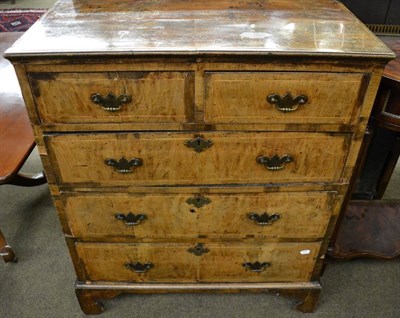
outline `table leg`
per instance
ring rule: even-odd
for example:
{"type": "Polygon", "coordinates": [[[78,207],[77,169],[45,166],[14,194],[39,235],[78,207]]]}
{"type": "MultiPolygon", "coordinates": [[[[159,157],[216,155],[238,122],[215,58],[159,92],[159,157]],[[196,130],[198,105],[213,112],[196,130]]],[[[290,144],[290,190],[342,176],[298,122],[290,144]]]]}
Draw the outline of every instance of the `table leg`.
{"type": "Polygon", "coordinates": [[[2,232],[0,230],[0,256],[3,257],[4,261],[7,262],[11,262],[16,263],[18,260],[14,253],[14,252],[8,244],[2,232]]]}

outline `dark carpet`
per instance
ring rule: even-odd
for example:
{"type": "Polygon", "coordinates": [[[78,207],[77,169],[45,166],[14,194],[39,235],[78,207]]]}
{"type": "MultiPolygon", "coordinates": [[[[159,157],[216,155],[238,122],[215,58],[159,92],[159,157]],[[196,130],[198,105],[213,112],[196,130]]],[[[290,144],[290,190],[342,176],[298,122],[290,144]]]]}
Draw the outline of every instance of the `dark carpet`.
{"type": "Polygon", "coordinates": [[[23,32],[29,29],[48,9],[12,9],[10,10],[0,10],[0,32],[23,32]]]}

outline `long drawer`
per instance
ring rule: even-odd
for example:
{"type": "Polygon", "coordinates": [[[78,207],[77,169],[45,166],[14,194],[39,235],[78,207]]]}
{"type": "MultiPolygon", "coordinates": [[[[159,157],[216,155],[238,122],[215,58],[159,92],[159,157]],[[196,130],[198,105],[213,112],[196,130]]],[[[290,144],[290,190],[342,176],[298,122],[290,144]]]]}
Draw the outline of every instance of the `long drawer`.
{"type": "Polygon", "coordinates": [[[108,240],[112,238],[165,240],[169,239],[208,238],[228,239],[259,238],[298,239],[304,238],[313,239],[322,238],[331,215],[331,203],[335,195],[335,192],[291,192],[293,193],[227,194],[208,194],[204,195],[194,194],[104,194],[68,195],[63,198],[65,212],[73,235],[80,238],[108,240]]]}
{"type": "Polygon", "coordinates": [[[76,243],[76,247],[79,257],[83,260],[88,279],[94,281],[158,282],[296,282],[309,280],[321,243],[308,243],[247,244],[241,243],[226,244],[222,243],[199,244],[145,243],[141,244],[87,243],[76,243]]]}
{"type": "Polygon", "coordinates": [[[206,87],[205,122],[212,123],[271,123],[350,124],[356,116],[362,102],[363,91],[367,84],[365,74],[359,73],[352,74],[346,73],[282,72],[207,72],[206,77],[206,87]]]}
{"type": "Polygon", "coordinates": [[[194,103],[194,74],[190,72],[102,72],[94,73],[29,73],[29,81],[33,89],[35,102],[39,116],[44,123],[109,123],[132,122],[179,122],[183,123],[193,121],[194,103]]]}
{"type": "Polygon", "coordinates": [[[207,132],[198,136],[187,133],[119,133],[46,135],[45,140],[49,154],[55,166],[57,182],[62,186],[82,186],[177,185],[219,184],[257,184],[291,182],[330,182],[339,181],[346,157],[349,137],[343,134],[306,133],[231,133],[207,132]]]}

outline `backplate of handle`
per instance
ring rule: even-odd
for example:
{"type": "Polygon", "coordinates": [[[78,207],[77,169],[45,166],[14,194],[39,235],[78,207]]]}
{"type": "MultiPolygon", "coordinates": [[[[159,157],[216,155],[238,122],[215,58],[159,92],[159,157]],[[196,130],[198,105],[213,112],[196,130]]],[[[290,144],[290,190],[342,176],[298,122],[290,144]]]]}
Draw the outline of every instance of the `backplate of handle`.
{"type": "Polygon", "coordinates": [[[118,97],[114,94],[110,92],[105,96],[100,95],[102,94],[96,93],[92,94],[91,97],[91,101],[96,104],[99,105],[102,109],[107,111],[112,112],[120,111],[123,105],[131,102],[132,100],[132,96],[123,94],[119,95],[118,97]]]}
{"type": "Polygon", "coordinates": [[[265,168],[269,170],[282,170],[285,166],[288,163],[293,161],[293,157],[290,155],[284,155],[281,157],[276,154],[275,155],[271,157],[265,156],[260,156],[256,158],[257,163],[264,165],[265,168]]]}
{"type": "Polygon", "coordinates": [[[133,158],[129,160],[128,160],[123,157],[122,158],[117,161],[118,160],[112,159],[105,159],[105,161],[104,161],[106,165],[114,167],[114,171],[124,174],[133,172],[133,170],[137,167],[142,166],[143,162],[142,159],[138,158],[133,158]]]}
{"type": "Polygon", "coordinates": [[[130,212],[128,214],[118,213],[115,214],[115,218],[124,222],[124,224],[130,226],[134,226],[140,224],[141,221],[146,219],[147,218],[145,214],[134,214],[130,212]]]}
{"type": "Polygon", "coordinates": [[[133,263],[128,263],[124,264],[125,267],[130,270],[136,273],[144,273],[154,267],[155,266],[151,263],[150,262],[146,263],[135,262],[133,263]]]}
{"type": "Polygon", "coordinates": [[[247,270],[249,270],[253,272],[262,272],[266,270],[266,268],[270,267],[271,265],[271,263],[267,262],[261,262],[257,261],[255,262],[247,262],[242,264],[243,267],[247,270]]]}
{"type": "Polygon", "coordinates": [[[272,94],[268,95],[267,99],[268,103],[273,104],[275,105],[276,109],[280,111],[285,113],[288,112],[292,112],[298,109],[299,106],[302,105],[306,104],[308,101],[308,96],[304,95],[299,95],[295,97],[289,92],[288,92],[283,96],[278,95],[280,94],[272,94]]]}
{"type": "Polygon", "coordinates": [[[248,214],[248,218],[251,220],[252,220],[257,224],[262,226],[271,225],[276,221],[280,219],[281,216],[278,214],[269,214],[266,212],[265,212],[262,214],[252,213],[248,214]]]}

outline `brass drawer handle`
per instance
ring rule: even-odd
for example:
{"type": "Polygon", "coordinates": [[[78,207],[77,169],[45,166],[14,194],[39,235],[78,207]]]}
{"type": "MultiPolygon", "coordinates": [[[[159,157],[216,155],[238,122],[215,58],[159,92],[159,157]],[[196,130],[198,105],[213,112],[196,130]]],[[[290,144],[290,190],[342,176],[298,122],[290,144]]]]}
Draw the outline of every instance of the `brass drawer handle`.
{"type": "Polygon", "coordinates": [[[100,105],[100,107],[104,110],[111,112],[115,112],[121,110],[121,109],[123,105],[131,102],[132,101],[132,97],[128,95],[123,94],[118,96],[118,97],[112,93],[108,93],[104,98],[100,93],[95,93],[91,95],[91,99],[93,103],[100,105]]]}
{"type": "Polygon", "coordinates": [[[254,221],[257,224],[262,226],[271,225],[276,221],[280,219],[281,216],[278,214],[271,214],[271,215],[266,212],[264,212],[264,213],[260,215],[256,213],[250,213],[248,216],[249,219],[254,221]]]}
{"type": "Polygon", "coordinates": [[[132,226],[134,226],[140,224],[141,221],[146,219],[147,218],[145,214],[134,214],[130,212],[126,215],[121,213],[116,213],[115,216],[116,219],[119,220],[123,221],[125,225],[132,226]]]}
{"type": "Polygon", "coordinates": [[[193,205],[197,208],[200,208],[207,204],[211,203],[211,199],[208,198],[200,194],[195,194],[195,196],[186,200],[186,204],[187,203],[191,205],[193,205]]]}
{"type": "Polygon", "coordinates": [[[302,105],[306,104],[308,101],[308,97],[305,95],[299,95],[295,97],[289,92],[288,92],[282,97],[278,94],[270,94],[267,98],[268,103],[273,104],[275,104],[276,109],[285,113],[288,112],[292,112],[298,109],[299,106],[302,105]]]}
{"type": "Polygon", "coordinates": [[[209,249],[205,247],[206,246],[202,243],[199,243],[192,247],[187,250],[188,252],[193,254],[197,256],[200,256],[204,254],[209,252],[209,249]]]}
{"type": "Polygon", "coordinates": [[[143,264],[139,262],[134,262],[136,263],[126,263],[124,266],[128,269],[136,273],[144,273],[154,267],[155,266],[151,263],[145,263],[143,264]]]}
{"type": "Polygon", "coordinates": [[[265,271],[265,269],[271,266],[271,263],[267,262],[260,263],[259,261],[253,263],[249,262],[243,263],[242,266],[247,270],[249,270],[253,272],[261,272],[265,271]]]}
{"type": "Polygon", "coordinates": [[[142,159],[138,158],[134,158],[128,161],[128,160],[123,157],[118,161],[114,159],[105,159],[105,161],[104,161],[106,165],[114,167],[114,170],[120,173],[124,174],[133,172],[134,168],[141,166],[142,166],[143,162],[142,159]]]}
{"type": "Polygon", "coordinates": [[[293,161],[293,160],[292,156],[288,155],[283,155],[285,156],[279,157],[276,153],[273,157],[261,156],[257,157],[256,162],[263,165],[269,170],[280,170],[284,168],[287,162],[288,163],[293,161]]]}
{"type": "Polygon", "coordinates": [[[190,140],[188,140],[183,144],[189,148],[191,148],[198,153],[203,151],[209,148],[213,145],[213,141],[210,139],[205,139],[201,136],[195,136],[195,138],[190,140]]]}

